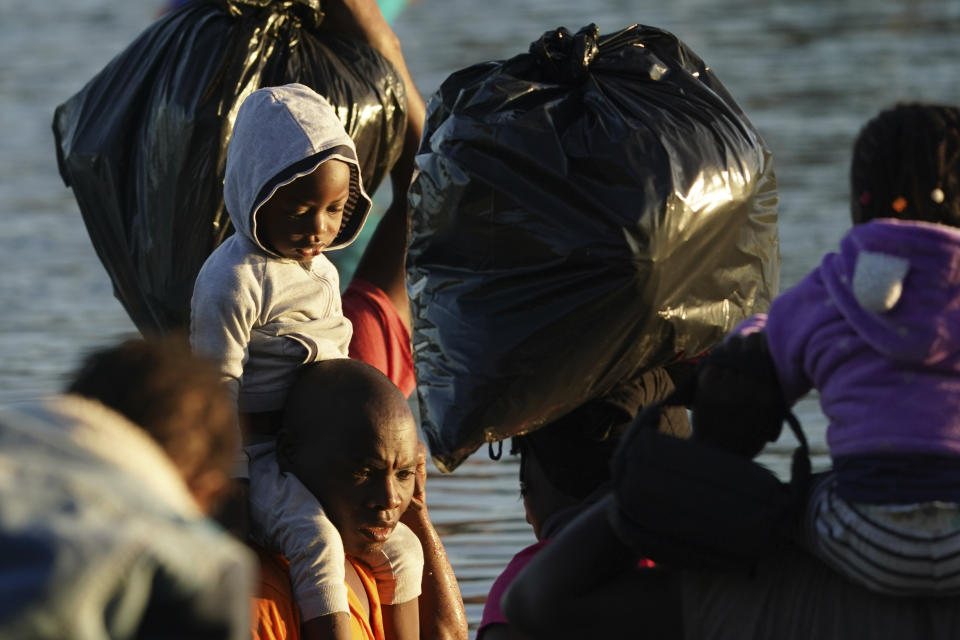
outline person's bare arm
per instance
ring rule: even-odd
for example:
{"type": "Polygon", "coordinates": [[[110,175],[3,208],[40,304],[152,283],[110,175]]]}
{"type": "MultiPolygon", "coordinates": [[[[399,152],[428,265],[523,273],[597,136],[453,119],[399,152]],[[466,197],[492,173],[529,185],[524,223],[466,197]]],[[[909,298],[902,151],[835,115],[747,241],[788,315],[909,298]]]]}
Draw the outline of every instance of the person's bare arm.
{"type": "Polygon", "coordinates": [[[352,633],[350,623],[350,614],[345,612],[337,612],[331,614],[312,619],[301,624],[300,640],[352,640],[352,633]]]}
{"type": "Polygon", "coordinates": [[[510,624],[520,632],[534,637],[567,638],[641,636],[666,640],[683,637],[679,594],[675,577],[663,570],[653,569],[637,570],[634,554],[616,536],[607,519],[608,497],[588,509],[540,551],[520,573],[505,592],[501,606],[510,624]]]}
{"type": "Polygon", "coordinates": [[[392,605],[381,605],[381,611],[383,620],[384,632],[386,640],[418,640],[420,636],[419,615],[419,599],[415,598],[406,602],[392,605]]]}
{"type": "Polygon", "coordinates": [[[410,505],[401,520],[420,538],[424,554],[424,569],[421,595],[419,599],[420,625],[420,637],[424,640],[466,640],[468,633],[467,620],[459,587],[439,536],[430,520],[427,509],[425,491],[426,475],[426,448],[421,443],[418,458],[416,489],[410,505]]]}
{"type": "Polygon", "coordinates": [[[412,79],[403,56],[399,40],[384,18],[375,0],[331,0],[324,5],[326,25],[370,45],[393,64],[404,83],[407,107],[407,119],[403,150],[391,173],[392,201],[370,240],[353,275],[367,281],[384,291],[395,307],[408,330],[412,324],[405,280],[405,262],[409,221],[407,207],[407,192],[414,168],[414,160],[424,127],[425,109],[424,102],[412,79]]]}

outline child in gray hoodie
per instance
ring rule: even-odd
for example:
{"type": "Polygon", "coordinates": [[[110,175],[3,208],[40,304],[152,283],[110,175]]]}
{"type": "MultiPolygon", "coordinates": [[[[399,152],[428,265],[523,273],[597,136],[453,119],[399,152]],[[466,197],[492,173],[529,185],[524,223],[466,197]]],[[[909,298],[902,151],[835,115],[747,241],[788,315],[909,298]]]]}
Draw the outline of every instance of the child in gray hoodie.
{"type": "MultiPolygon", "coordinates": [[[[302,364],[347,356],[353,327],[342,312],[338,272],[323,252],[347,246],[357,237],[372,204],[363,189],[355,147],[333,109],[324,98],[304,85],[292,84],[257,90],[245,99],[238,112],[228,149],[223,197],[236,232],[210,255],[197,277],[191,304],[191,343],[195,351],[219,361],[223,379],[236,397],[246,427],[243,463],[237,475],[250,479],[250,513],[254,535],[260,543],[283,553],[290,562],[291,579],[303,622],[349,609],[344,581],[344,551],[339,535],[312,494],[292,475],[279,472],[274,447],[286,396],[302,364]]],[[[374,568],[383,604],[405,603],[419,595],[423,553],[416,536],[401,524],[383,551],[383,557],[364,559],[374,568]]],[[[324,407],[317,407],[316,419],[322,420],[324,407]]]]}

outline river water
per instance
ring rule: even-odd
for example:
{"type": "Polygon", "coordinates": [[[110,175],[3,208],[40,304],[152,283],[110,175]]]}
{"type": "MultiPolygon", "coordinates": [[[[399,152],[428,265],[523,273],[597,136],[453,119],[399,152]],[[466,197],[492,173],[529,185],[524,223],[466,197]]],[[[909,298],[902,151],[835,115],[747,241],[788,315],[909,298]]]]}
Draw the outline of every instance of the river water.
{"type": "MultiPolygon", "coordinates": [[[[509,57],[522,51],[543,32],[561,25],[573,30],[592,22],[608,33],[637,22],[672,30],[705,59],[744,109],[774,151],[780,192],[782,287],[793,285],[848,228],[846,185],[850,145],[860,125],[882,107],[902,99],[959,103],[960,0],[674,0],[667,2],[640,0],[421,0],[409,5],[393,23],[420,91],[427,97],[454,70],[481,61],[509,57]]],[[[57,173],[50,123],[55,106],[67,99],[155,18],[161,0],[43,0],[36,2],[0,1],[0,290],[0,403],[32,398],[57,389],[83,352],[135,331],[113,294],[111,284],[92,249],[73,197],[57,173]]],[[[432,472],[428,490],[430,506],[461,583],[472,627],[477,624],[487,588],[514,551],[534,540],[519,501],[516,460],[489,461],[484,449],[448,477],[432,472]]],[[[826,465],[823,441],[824,422],[814,398],[800,403],[798,414],[812,440],[816,465],[826,465]]],[[[786,436],[763,453],[761,461],[783,474],[794,442],[786,436]]]]}

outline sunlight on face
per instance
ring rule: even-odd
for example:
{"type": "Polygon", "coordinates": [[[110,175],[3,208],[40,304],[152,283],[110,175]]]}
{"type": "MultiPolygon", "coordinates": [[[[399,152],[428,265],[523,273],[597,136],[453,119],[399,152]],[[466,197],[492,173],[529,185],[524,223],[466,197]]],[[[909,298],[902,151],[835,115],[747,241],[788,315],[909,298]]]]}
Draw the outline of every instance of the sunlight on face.
{"type": "Polygon", "coordinates": [[[327,515],[340,532],[346,552],[353,555],[363,555],[380,549],[393,531],[410,502],[414,489],[417,458],[417,435],[412,416],[408,413],[386,417],[373,424],[358,424],[340,434],[336,446],[317,446],[314,455],[302,456],[300,460],[310,460],[309,468],[297,471],[297,475],[321,502],[327,515]]]}
{"type": "Polygon", "coordinates": [[[350,194],[351,167],[343,161],[332,159],[322,163],[313,173],[301,177],[279,189],[256,213],[258,240],[268,248],[285,258],[303,262],[312,260],[334,241],[340,229],[344,209],[350,194]]]}

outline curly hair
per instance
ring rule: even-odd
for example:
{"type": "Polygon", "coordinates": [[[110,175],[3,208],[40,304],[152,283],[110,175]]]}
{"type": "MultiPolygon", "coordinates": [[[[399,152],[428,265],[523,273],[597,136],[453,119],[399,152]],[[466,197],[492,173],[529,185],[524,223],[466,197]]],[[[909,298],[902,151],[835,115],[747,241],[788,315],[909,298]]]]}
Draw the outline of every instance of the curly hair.
{"type": "Polygon", "coordinates": [[[238,436],[234,406],[214,364],[191,353],[187,340],[182,336],[146,339],[133,339],[90,353],[68,383],[65,391],[96,400],[119,413],[148,433],[164,450],[178,468],[188,476],[213,469],[228,473],[232,464],[238,436]]]}

